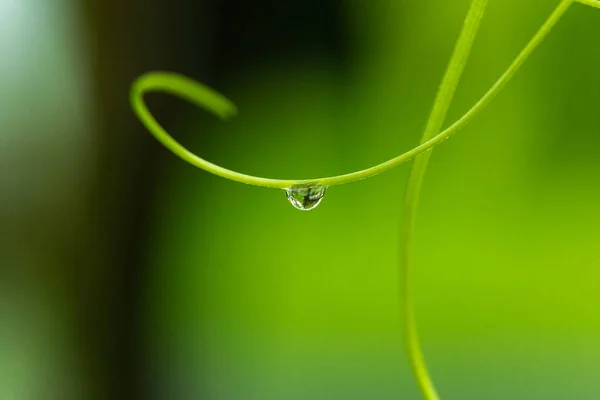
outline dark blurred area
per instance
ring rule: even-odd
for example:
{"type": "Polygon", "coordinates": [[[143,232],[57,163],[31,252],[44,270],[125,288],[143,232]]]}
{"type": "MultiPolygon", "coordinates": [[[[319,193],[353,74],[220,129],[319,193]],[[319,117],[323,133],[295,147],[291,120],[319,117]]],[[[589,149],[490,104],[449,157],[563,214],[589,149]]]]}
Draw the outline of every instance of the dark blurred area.
{"type": "MultiPolygon", "coordinates": [[[[162,187],[156,176],[164,156],[170,158],[145,131],[126,103],[132,81],[147,70],[174,70],[218,87],[233,73],[243,74],[247,65],[290,59],[299,62],[300,55],[327,57],[342,67],[346,54],[345,47],[349,45],[339,1],[313,1],[297,2],[224,0],[220,1],[185,0],[176,2],[162,0],[142,1],[125,1],[77,1],[71,7],[81,7],[84,24],[82,34],[88,37],[94,108],[94,137],[92,179],[93,185],[83,201],[90,212],[83,212],[93,241],[81,244],[75,263],[68,262],[74,269],[66,274],[80,277],[73,284],[78,324],[86,375],[92,377],[93,391],[100,398],[142,398],[145,381],[144,359],[140,343],[144,328],[140,323],[140,301],[148,272],[146,254],[150,200],[162,187]],[[92,261],[88,268],[80,268],[92,261]]],[[[152,99],[152,106],[167,124],[181,118],[188,109],[172,99],[152,99]]]]}
{"type": "MultiPolygon", "coordinates": [[[[0,183],[4,201],[0,209],[2,303],[4,326],[11,324],[8,315],[16,312],[24,321],[16,329],[33,329],[44,337],[38,347],[44,351],[56,341],[61,343],[57,355],[39,356],[45,359],[40,374],[49,380],[28,377],[30,387],[6,388],[6,396],[0,392],[1,399],[50,399],[82,398],[91,399],[141,399],[146,382],[143,351],[142,296],[148,275],[146,247],[149,228],[151,199],[162,188],[156,173],[171,156],[162,150],[134,116],[127,102],[130,86],[136,77],[149,70],[175,70],[217,87],[233,72],[243,73],[244,66],[275,58],[292,58],[304,53],[325,56],[342,65],[347,44],[339,2],[215,1],[152,1],[2,0],[0,7],[2,25],[0,48],[18,46],[40,61],[33,81],[26,81],[3,95],[6,103],[19,96],[26,103],[14,124],[26,137],[9,137],[2,147],[4,165],[0,183]],[[58,326],[59,333],[46,332],[45,319],[58,326]],[[54,89],[38,92],[46,81],[54,81],[54,89]],[[19,176],[9,176],[8,170],[27,169],[19,176]],[[17,150],[20,160],[12,160],[9,152],[17,150]],[[53,118],[65,122],[47,126],[53,118]],[[59,145],[39,143],[58,139],[59,145]],[[82,102],[74,105],[74,96],[82,102]],[[59,375],[65,382],[54,380],[59,375]]],[[[178,101],[151,98],[153,108],[167,123],[179,120],[188,109],[178,101]]],[[[29,61],[25,58],[0,63],[18,65],[29,61]]],[[[13,361],[9,352],[5,359],[10,370],[13,361]]]]}

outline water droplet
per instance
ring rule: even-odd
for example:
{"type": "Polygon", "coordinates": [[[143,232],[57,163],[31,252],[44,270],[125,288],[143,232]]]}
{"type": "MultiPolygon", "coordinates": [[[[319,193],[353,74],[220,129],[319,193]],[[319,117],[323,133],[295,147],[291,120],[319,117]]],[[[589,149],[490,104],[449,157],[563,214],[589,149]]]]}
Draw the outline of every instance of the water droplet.
{"type": "Polygon", "coordinates": [[[304,211],[308,211],[317,207],[323,198],[328,187],[321,185],[315,184],[313,185],[306,185],[291,187],[293,188],[284,189],[288,199],[295,208],[304,211]]]}

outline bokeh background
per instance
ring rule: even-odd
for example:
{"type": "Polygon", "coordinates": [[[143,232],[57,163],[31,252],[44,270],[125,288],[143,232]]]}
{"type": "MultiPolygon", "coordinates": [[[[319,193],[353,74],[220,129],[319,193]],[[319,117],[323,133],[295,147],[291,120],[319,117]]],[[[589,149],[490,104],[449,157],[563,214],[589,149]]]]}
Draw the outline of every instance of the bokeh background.
{"type": "MultiPolygon", "coordinates": [[[[225,124],[182,101],[159,94],[147,96],[153,112],[175,138],[210,161],[241,172],[278,178],[307,178],[351,172],[386,160],[417,145],[439,82],[470,1],[466,0],[307,0],[303,1],[237,0],[0,0],[0,400],[92,399],[247,400],[420,399],[403,351],[397,263],[400,210],[409,164],[362,182],[331,188],[317,210],[306,213],[295,210],[280,191],[236,184],[192,168],[160,146],[144,129],[128,107],[128,90],[133,79],[149,70],[175,70],[208,84],[231,98],[241,110],[239,117],[225,124]]],[[[600,49],[600,11],[575,5],[501,95],[462,132],[436,149],[424,187],[415,243],[416,306],[426,355],[443,399],[516,399],[597,400],[600,392],[600,49]]],[[[559,0],[492,0],[447,122],[459,118],[500,75],[557,4],[559,0]]]]}

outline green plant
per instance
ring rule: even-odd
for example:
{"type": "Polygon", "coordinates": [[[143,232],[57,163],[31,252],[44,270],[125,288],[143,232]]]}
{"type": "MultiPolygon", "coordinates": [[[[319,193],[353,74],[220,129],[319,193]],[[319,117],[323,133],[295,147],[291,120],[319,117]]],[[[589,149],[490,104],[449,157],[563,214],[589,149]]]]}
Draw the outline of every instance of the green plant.
{"type": "Polygon", "coordinates": [[[400,240],[404,314],[406,347],[413,370],[423,397],[427,400],[438,400],[439,396],[429,375],[420,345],[412,299],[410,254],[421,188],[432,149],[455,133],[465,125],[492,100],[509,81],[567,11],[574,2],[600,9],[600,0],[561,0],[550,16],[499,79],[467,113],[449,127],[440,132],[478,31],[488,0],[472,0],[471,5],[439,89],[420,144],[407,152],[371,168],[343,175],[322,178],[285,180],[251,176],[227,169],[209,162],[187,150],[170,136],[151,114],[143,100],[143,95],[154,91],[168,93],[185,99],[223,119],[235,116],[237,109],[233,103],[215,91],[189,78],[170,72],[152,72],[141,76],[134,82],[131,92],[131,103],[134,110],[146,127],[162,144],[184,160],[195,166],[222,177],[246,184],[283,189],[294,206],[306,210],[316,207],[328,187],[368,178],[413,159],[407,190],[404,198],[400,240]]]}

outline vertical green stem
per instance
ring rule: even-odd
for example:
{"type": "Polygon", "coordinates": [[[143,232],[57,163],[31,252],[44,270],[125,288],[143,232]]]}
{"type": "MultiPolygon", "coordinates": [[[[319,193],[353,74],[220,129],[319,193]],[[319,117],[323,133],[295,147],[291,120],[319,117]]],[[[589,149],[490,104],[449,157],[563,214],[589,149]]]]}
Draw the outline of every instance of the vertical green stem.
{"type": "MultiPolygon", "coordinates": [[[[440,400],[428,371],[421,348],[415,319],[411,284],[410,261],[410,253],[416,216],[421,188],[431,151],[429,151],[415,158],[412,166],[404,202],[400,241],[401,249],[401,262],[405,327],[405,338],[407,350],[413,371],[424,399],[429,400],[440,400]]],[[[453,53],[439,89],[428,121],[421,142],[422,143],[434,137],[441,129],[453,98],[468,58],[487,4],[487,0],[473,0],[467,15],[453,53]]]]}

